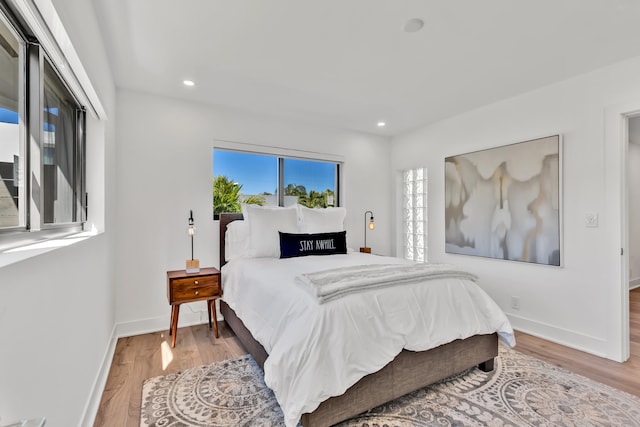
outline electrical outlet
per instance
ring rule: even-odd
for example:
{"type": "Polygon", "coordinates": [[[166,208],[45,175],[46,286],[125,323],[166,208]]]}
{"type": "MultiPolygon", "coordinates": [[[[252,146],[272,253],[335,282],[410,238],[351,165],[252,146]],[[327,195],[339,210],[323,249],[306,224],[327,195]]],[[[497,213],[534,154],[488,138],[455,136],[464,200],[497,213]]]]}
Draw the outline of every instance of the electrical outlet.
{"type": "Polygon", "coordinates": [[[520,310],[520,301],[519,297],[515,296],[512,296],[511,299],[511,308],[515,310],[520,310]]]}

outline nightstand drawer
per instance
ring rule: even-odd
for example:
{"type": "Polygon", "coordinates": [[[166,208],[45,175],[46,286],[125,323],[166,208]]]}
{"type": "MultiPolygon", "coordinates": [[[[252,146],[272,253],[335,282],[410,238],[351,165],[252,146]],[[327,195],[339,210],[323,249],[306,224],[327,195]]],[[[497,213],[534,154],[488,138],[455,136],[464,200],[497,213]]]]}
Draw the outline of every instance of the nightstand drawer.
{"type": "Polygon", "coordinates": [[[171,303],[179,301],[198,300],[220,296],[219,276],[202,276],[200,277],[172,279],[170,302],[171,303]]]}

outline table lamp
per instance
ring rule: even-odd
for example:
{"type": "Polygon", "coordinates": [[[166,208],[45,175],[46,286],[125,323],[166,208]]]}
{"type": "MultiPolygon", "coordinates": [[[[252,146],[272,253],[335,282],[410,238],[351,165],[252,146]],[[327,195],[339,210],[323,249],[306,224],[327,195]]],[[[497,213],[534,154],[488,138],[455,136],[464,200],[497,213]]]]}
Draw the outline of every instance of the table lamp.
{"type": "Polygon", "coordinates": [[[195,229],[192,210],[190,210],[190,216],[188,220],[188,227],[187,231],[190,239],[191,253],[191,259],[186,261],[186,273],[197,273],[200,271],[199,264],[199,260],[194,258],[194,247],[193,243],[194,236],[196,232],[196,227],[195,229]]]}
{"type": "Polygon", "coordinates": [[[371,230],[375,230],[375,226],[374,217],[372,211],[366,211],[364,215],[365,217],[364,241],[364,246],[360,248],[360,252],[367,253],[371,253],[371,248],[367,247],[366,240],[367,232],[367,228],[371,230]],[[370,219],[368,223],[367,222],[367,214],[370,214],[370,219]]]}

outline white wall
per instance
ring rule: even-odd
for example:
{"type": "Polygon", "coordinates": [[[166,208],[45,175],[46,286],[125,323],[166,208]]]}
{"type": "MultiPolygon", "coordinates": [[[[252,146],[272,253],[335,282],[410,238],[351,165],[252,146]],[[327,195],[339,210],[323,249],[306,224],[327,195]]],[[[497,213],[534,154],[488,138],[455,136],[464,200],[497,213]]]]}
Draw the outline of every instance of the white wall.
{"type": "Polygon", "coordinates": [[[620,358],[621,348],[615,336],[620,329],[622,315],[619,299],[621,283],[614,278],[618,274],[615,258],[620,252],[620,247],[614,247],[610,238],[620,231],[614,226],[619,220],[620,206],[607,207],[608,191],[617,191],[606,187],[609,180],[617,171],[606,171],[605,162],[610,150],[605,144],[606,113],[611,105],[640,99],[640,57],[599,71],[580,76],[445,120],[395,138],[392,150],[392,170],[425,165],[429,171],[429,260],[459,264],[479,275],[482,286],[508,314],[515,328],[613,359],[620,358]],[[444,157],[531,139],[557,133],[562,134],[564,142],[563,163],[564,182],[563,193],[564,247],[561,268],[449,254],[444,253],[444,157]],[[587,212],[599,212],[599,228],[585,228],[584,217],[587,212]],[[511,296],[520,297],[520,310],[511,309],[511,296]]]}
{"type": "MultiPolygon", "coordinates": [[[[117,182],[118,205],[117,256],[117,310],[118,334],[125,335],[168,328],[170,309],[166,297],[166,270],[184,269],[187,256],[187,219],[192,208],[197,229],[195,240],[195,257],[199,259],[201,267],[218,265],[218,223],[212,220],[212,152],[215,140],[231,141],[332,154],[344,157],[344,205],[348,212],[346,222],[348,245],[357,248],[363,244],[364,210],[373,210],[376,218],[376,230],[368,234],[367,243],[378,253],[389,254],[391,232],[390,183],[389,160],[390,150],[388,138],[294,123],[230,110],[119,89],[117,96],[118,177],[117,182]]],[[[206,320],[205,304],[194,303],[182,308],[179,326],[206,320]]]]}
{"type": "MultiPolygon", "coordinates": [[[[3,425],[17,419],[43,416],[47,417],[47,427],[66,427],[83,424],[83,419],[92,419],[87,399],[94,391],[103,360],[108,351],[115,322],[113,251],[113,211],[115,204],[113,183],[115,151],[113,133],[113,121],[106,123],[90,118],[87,124],[88,190],[93,204],[90,208],[90,224],[106,232],[77,244],[40,255],[0,269],[0,415],[3,425]]],[[[115,91],[91,3],[68,0],[59,0],[54,2],[63,23],[108,113],[115,114],[115,91]]]]}

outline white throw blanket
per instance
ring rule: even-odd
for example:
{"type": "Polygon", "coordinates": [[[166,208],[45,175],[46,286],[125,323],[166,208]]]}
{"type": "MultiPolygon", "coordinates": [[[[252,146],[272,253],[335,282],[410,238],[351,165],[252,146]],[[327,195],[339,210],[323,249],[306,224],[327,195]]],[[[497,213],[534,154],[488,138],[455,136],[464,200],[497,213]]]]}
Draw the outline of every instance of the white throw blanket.
{"type": "Polygon", "coordinates": [[[362,292],[371,289],[443,278],[459,278],[477,281],[477,277],[452,265],[446,264],[406,264],[360,265],[333,269],[298,275],[295,279],[304,286],[322,304],[342,297],[349,294],[362,292]]]}

